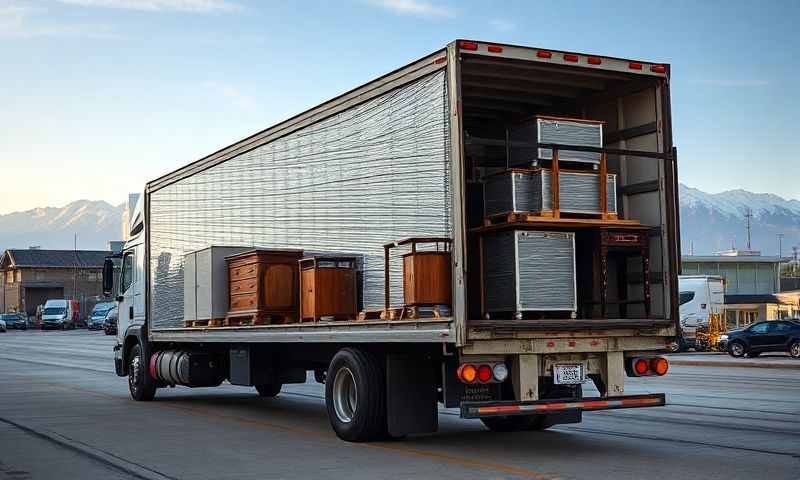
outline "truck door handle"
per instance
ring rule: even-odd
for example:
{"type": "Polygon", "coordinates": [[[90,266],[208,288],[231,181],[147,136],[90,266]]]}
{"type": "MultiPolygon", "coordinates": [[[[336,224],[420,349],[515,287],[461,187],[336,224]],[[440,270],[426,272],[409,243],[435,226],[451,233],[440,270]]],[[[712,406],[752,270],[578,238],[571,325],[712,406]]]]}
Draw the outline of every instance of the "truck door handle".
{"type": "Polygon", "coordinates": [[[133,306],[129,306],[129,320],[133,321],[134,311],[133,306]]]}

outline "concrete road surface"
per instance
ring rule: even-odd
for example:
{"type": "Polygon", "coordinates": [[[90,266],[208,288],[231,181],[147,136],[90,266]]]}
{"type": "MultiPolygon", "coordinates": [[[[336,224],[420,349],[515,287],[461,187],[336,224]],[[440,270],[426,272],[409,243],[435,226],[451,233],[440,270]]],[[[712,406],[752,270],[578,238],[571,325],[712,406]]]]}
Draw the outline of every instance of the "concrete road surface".
{"type": "Polygon", "coordinates": [[[356,445],[338,440],[328,425],[321,386],[314,383],[285,387],[278,399],[260,399],[252,388],[228,386],[210,389],[161,389],[153,403],[136,403],[129,399],[126,380],[113,375],[112,339],[101,332],[73,331],[64,332],[14,331],[0,335],[0,479],[265,479],[298,478],[331,479],[486,479],[509,478],[559,479],[796,479],[800,478],[800,376],[796,370],[674,366],[665,378],[628,379],[628,393],[667,392],[669,407],[587,413],[580,425],[556,427],[548,431],[500,434],[486,431],[478,421],[461,420],[453,410],[440,410],[440,433],[390,442],[356,445]]]}

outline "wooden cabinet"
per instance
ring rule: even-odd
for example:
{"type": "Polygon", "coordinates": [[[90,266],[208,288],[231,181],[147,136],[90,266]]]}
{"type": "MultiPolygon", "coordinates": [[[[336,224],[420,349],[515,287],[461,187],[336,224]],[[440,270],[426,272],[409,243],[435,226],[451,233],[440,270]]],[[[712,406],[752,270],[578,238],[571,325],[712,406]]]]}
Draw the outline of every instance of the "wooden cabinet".
{"type": "Polygon", "coordinates": [[[230,301],[226,320],[231,324],[235,320],[251,324],[288,323],[297,322],[299,315],[299,294],[298,290],[299,276],[298,262],[302,257],[302,250],[272,250],[258,249],[227,257],[230,301]]]}
{"type": "Polygon", "coordinates": [[[357,311],[356,259],[352,257],[311,257],[300,260],[300,313],[301,321],[309,320],[316,321],[323,317],[331,317],[335,319],[350,319],[355,318],[357,311]]]}
{"type": "Polygon", "coordinates": [[[414,251],[403,256],[403,272],[404,302],[406,306],[429,305],[450,305],[452,296],[451,275],[451,253],[447,251],[414,251]]]}

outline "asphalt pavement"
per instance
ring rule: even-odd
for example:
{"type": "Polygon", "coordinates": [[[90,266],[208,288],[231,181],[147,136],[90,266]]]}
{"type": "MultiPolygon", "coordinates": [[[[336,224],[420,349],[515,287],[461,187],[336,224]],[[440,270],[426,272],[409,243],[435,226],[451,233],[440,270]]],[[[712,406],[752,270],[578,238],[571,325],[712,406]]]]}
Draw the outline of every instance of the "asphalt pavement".
{"type": "Polygon", "coordinates": [[[112,339],[103,332],[67,331],[0,333],[0,480],[11,479],[335,479],[479,478],[591,479],[800,479],[800,373],[795,369],[673,365],[667,377],[627,379],[626,393],[667,392],[667,407],[586,413],[582,424],[555,427],[548,431],[499,434],[486,431],[479,421],[461,420],[455,410],[440,410],[438,434],[409,437],[401,441],[355,444],[340,441],[331,430],[326,416],[322,386],[313,382],[285,387],[279,398],[259,399],[254,389],[227,385],[210,389],[160,389],[154,402],[140,404],[129,399],[126,380],[113,374],[112,339]]]}

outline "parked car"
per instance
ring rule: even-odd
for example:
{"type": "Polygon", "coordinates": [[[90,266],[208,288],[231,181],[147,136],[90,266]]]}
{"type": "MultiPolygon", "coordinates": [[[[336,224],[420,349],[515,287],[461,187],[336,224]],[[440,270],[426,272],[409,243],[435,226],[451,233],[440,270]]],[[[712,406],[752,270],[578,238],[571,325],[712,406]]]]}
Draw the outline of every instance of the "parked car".
{"type": "Polygon", "coordinates": [[[42,312],[42,322],[41,327],[43,330],[53,328],[58,329],[75,328],[75,324],[77,302],[61,299],[50,299],[46,301],[45,306],[42,312]]]}
{"type": "Polygon", "coordinates": [[[800,321],[792,320],[774,320],[755,323],[746,328],[728,332],[720,337],[720,348],[724,348],[732,357],[740,357],[745,356],[754,357],[766,352],[788,352],[793,358],[800,358],[800,321]]]}
{"type": "Polygon", "coordinates": [[[115,306],[107,311],[104,322],[103,328],[106,335],[117,335],[117,330],[118,308],[115,306]]]}
{"type": "Polygon", "coordinates": [[[1,320],[0,321],[0,332],[6,332],[7,330],[6,324],[5,321],[1,320]]]}
{"type": "Polygon", "coordinates": [[[102,302],[95,305],[91,313],[90,313],[87,326],[89,330],[100,330],[104,328],[105,320],[108,313],[114,307],[114,303],[110,302],[102,302]]]}
{"type": "Polygon", "coordinates": [[[7,313],[0,315],[0,320],[3,320],[5,324],[7,329],[14,329],[27,330],[27,318],[24,314],[20,313],[7,313]]]}

